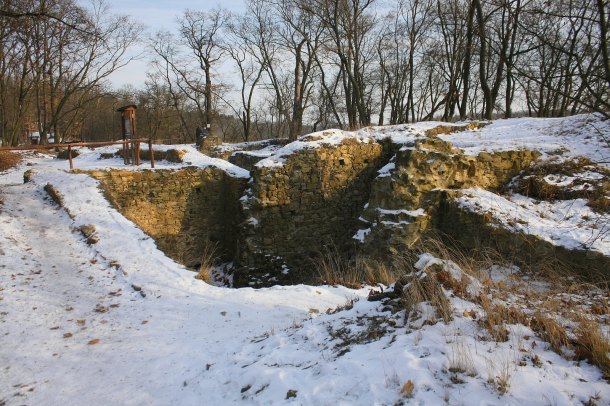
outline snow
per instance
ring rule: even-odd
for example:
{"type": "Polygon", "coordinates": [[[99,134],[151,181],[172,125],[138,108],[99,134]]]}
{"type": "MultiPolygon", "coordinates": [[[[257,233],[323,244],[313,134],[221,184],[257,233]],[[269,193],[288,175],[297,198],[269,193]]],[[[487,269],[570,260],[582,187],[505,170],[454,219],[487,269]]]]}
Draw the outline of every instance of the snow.
{"type": "Polygon", "coordinates": [[[398,209],[395,210],[385,209],[378,207],[376,209],[380,214],[387,215],[397,215],[404,214],[408,216],[413,217],[425,216],[426,214],[424,209],[420,208],[416,210],[412,210],[398,209]]]}
{"type": "Polygon", "coordinates": [[[277,147],[274,145],[270,145],[270,140],[261,140],[259,141],[254,141],[244,142],[240,143],[222,144],[216,147],[217,150],[221,152],[233,152],[240,151],[248,149],[261,150],[269,148],[277,147]]]}
{"type": "Polygon", "coordinates": [[[384,220],[380,222],[386,226],[394,227],[398,227],[405,226],[410,224],[412,223],[404,220],[402,220],[397,222],[385,220],[384,220]]]}
{"type": "Polygon", "coordinates": [[[249,217],[246,221],[249,225],[253,226],[257,226],[259,223],[259,222],[256,218],[252,217],[249,217]]]}
{"type": "MultiPolygon", "coordinates": [[[[207,285],[156,248],[154,241],[109,205],[92,177],[67,172],[68,163],[37,154],[27,156],[25,164],[0,175],[0,405],[120,404],[125,405],[275,404],[366,405],[412,404],[561,405],[581,404],[597,397],[597,404],[610,404],[610,389],[599,369],[587,363],[567,360],[556,354],[526,326],[510,324],[508,342],[481,341],[482,329],[466,312],[481,316],[484,311],[476,304],[446,292],[453,308],[453,322],[427,325],[422,318],[420,328],[405,324],[404,313],[391,314],[378,302],[366,301],[371,286],[357,290],[330,286],[280,286],[264,289],[232,289],[207,285]],[[42,190],[48,182],[63,195],[66,209],[58,208],[42,190]],[[86,224],[94,224],[99,242],[89,246],[77,228],[86,224]],[[412,399],[399,392],[409,379],[415,384],[412,399]],[[508,393],[500,394],[496,388],[501,377],[508,380],[508,393]],[[23,184],[23,171],[33,169],[32,182],[23,184]],[[345,304],[346,310],[326,312],[345,304]],[[286,399],[291,389],[297,397],[286,399]]],[[[501,196],[478,189],[467,189],[458,202],[470,211],[489,212],[505,227],[537,236],[569,248],[589,247],[610,256],[609,233],[592,225],[609,224],[607,215],[593,212],[582,199],[541,203],[519,195],[501,196]]],[[[568,146],[567,156],[585,155],[599,160],[608,153],[601,144],[587,139],[583,129],[599,123],[586,115],[564,120],[502,119],[481,130],[442,136],[469,152],[537,146],[549,153],[568,146]]],[[[349,135],[367,143],[373,137],[391,137],[409,144],[434,123],[367,129],[349,135]]],[[[348,134],[329,130],[277,150],[263,165],[275,166],[298,149],[342,142],[348,134]]],[[[235,176],[248,177],[250,173],[225,162],[201,155],[190,146],[178,146],[188,151],[183,164],[157,162],[159,169],[216,166],[235,176]]],[[[74,160],[76,169],[101,169],[110,166],[123,167],[121,159],[99,160],[102,150],[85,150],[74,160]]],[[[456,265],[424,253],[415,264],[421,273],[433,264],[442,265],[458,280],[462,273],[456,265]]],[[[377,209],[383,214],[424,215],[423,211],[377,209]]],[[[489,272],[495,280],[518,271],[492,267],[489,272]]],[[[371,229],[359,230],[353,238],[363,239],[371,229]]],[[[469,289],[478,289],[473,280],[469,289]]]]}
{"type": "MultiPolygon", "coordinates": [[[[605,176],[599,172],[587,171],[578,173],[574,173],[573,176],[569,176],[558,174],[552,174],[548,175],[543,178],[545,182],[551,185],[562,187],[566,187],[572,185],[576,180],[583,181],[589,181],[594,182],[599,181],[605,178],[605,176]]],[[[582,190],[592,186],[587,183],[583,183],[585,184],[576,185],[570,188],[572,190],[582,190]]]]}
{"type": "Polygon", "coordinates": [[[471,130],[438,136],[442,139],[451,142],[453,146],[463,149],[466,154],[475,156],[484,151],[488,152],[525,149],[536,150],[543,153],[543,158],[553,155],[560,155],[565,158],[572,158],[585,156],[610,168],[610,146],[605,140],[610,140],[610,127],[600,116],[592,114],[562,118],[522,118],[495,120],[489,125],[477,130],[471,130]]]}
{"type": "MultiPolygon", "coordinates": [[[[74,148],[81,154],[73,159],[74,163],[74,168],[78,170],[105,170],[109,168],[132,170],[143,170],[176,169],[188,167],[196,167],[200,168],[215,167],[224,171],[231,176],[241,178],[250,178],[250,173],[246,170],[221,159],[213,158],[199,152],[193,145],[187,144],[180,144],[178,145],[153,145],[153,150],[166,151],[172,149],[180,150],[185,152],[182,158],[183,163],[176,163],[160,160],[155,160],[155,169],[151,169],[149,161],[142,160],[140,166],[131,165],[125,166],[122,158],[118,157],[107,159],[102,159],[101,154],[115,153],[119,148],[116,146],[103,147],[94,149],[84,148],[74,148]]],[[[63,160],[53,159],[46,155],[47,158],[33,163],[33,168],[41,164],[45,169],[50,168],[61,170],[65,170],[69,169],[69,164],[67,160],[63,160]]],[[[142,151],[147,151],[149,146],[142,146],[142,151]]],[[[42,154],[37,154],[41,158],[46,156],[42,154]]]]}
{"type": "MultiPolygon", "coordinates": [[[[595,113],[564,118],[523,118],[495,120],[481,128],[438,135],[441,139],[451,142],[453,146],[462,149],[466,155],[476,156],[481,152],[492,152],[525,149],[537,150],[543,153],[543,158],[551,156],[561,155],[564,159],[585,156],[610,168],[610,147],[605,140],[610,139],[610,126],[604,123],[601,117],[595,113]]],[[[426,122],[389,126],[369,127],[353,132],[335,129],[322,131],[307,135],[276,150],[264,149],[260,156],[268,156],[256,165],[269,168],[284,166],[287,157],[301,150],[319,148],[324,145],[338,145],[348,138],[363,142],[389,140],[396,145],[402,145],[401,150],[411,149],[417,140],[428,138],[425,132],[438,126],[462,127],[469,122],[450,123],[430,121],[426,122]]],[[[391,162],[379,171],[380,177],[388,176],[393,168],[391,162]]],[[[234,150],[226,146],[226,150],[234,150]]]]}
{"type": "Polygon", "coordinates": [[[384,139],[389,139],[392,143],[400,145],[403,144],[408,147],[414,145],[416,140],[420,139],[427,138],[425,132],[439,126],[459,127],[465,124],[463,123],[451,123],[435,121],[424,122],[377,127],[370,127],[365,130],[367,130],[374,133],[375,138],[380,141],[384,139]]]}
{"type": "Polygon", "coordinates": [[[248,151],[237,151],[233,153],[233,155],[238,154],[248,155],[256,157],[265,158],[270,156],[274,154],[277,150],[281,148],[280,146],[272,145],[271,146],[267,146],[261,149],[248,151]]]}
{"type": "Polygon", "coordinates": [[[576,177],[560,175],[556,175],[552,174],[553,175],[548,175],[544,177],[544,181],[549,184],[561,187],[563,186],[567,186],[573,183],[576,179],[576,177]]]}
{"type": "Polygon", "coordinates": [[[477,188],[462,190],[463,195],[457,198],[458,206],[477,213],[488,213],[505,228],[530,235],[535,235],[553,244],[571,249],[591,249],[610,256],[610,213],[598,213],[589,208],[585,199],[561,200],[553,202],[539,201],[517,194],[502,196],[477,188]]]}
{"type": "Polygon", "coordinates": [[[365,239],[367,235],[371,232],[371,228],[369,227],[370,228],[356,230],[357,231],[352,238],[360,242],[364,242],[365,239]]]}
{"type": "Polygon", "coordinates": [[[378,177],[386,177],[390,176],[392,171],[395,170],[396,165],[395,164],[394,162],[390,162],[382,167],[378,172],[378,177]]]}
{"type": "Polygon", "coordinates": [[[108,205],[97,187],[97,182],[85,175],[53,170],[38,171],[31,183],[21,184],[22,168],[2,177],[0,237],[0,274],[2,321],[0,353],[0,399],[8,404],[200,404],[202,399],[219,404],[240,399],[241,369],[234,353],[256,336],[284,328],[309,317],[308,311],[314,306],[322,311],[341,303],[358,292],[342,288],[297,286],[256,290],[216,288],[194,279],[194,275],[162,254],[151,239],[108,205]],[[73,219],[47,199],[41,189],[49,181],[62,194],[73,219]],[[90,223],[95,225],[100,242],[89,247],[75,228],[90,223]],[[100,339],[99,344],[87,345],[93,339],[100,339]],[[133,286],[145,293],[144,298],[133,286]]]}
{"type": "Polygon", "coordinates": [[[326,146],[334,146],[339,145],[348,139],[363,143],[370,143],[375,141],[367,128],[357,132],[352,132],[333,129],[318,132],[307,135],[300,138],[275,151],[272,155],[258,162],[256,166],[260,168],[271,168],[283,166],[289,156],[294,154],[299,151],[306,149],[317,149],[326,146]]]}

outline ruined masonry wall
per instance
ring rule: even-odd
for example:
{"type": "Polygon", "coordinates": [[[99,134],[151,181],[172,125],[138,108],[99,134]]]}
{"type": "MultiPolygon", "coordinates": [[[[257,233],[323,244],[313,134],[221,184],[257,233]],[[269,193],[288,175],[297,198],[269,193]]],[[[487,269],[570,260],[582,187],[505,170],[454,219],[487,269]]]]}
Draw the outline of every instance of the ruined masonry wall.
{"type": "MultiPolygon", "coordinates": [[[[490,189],[500,188],[521,170],[536,160],[540,154],[534,151],[521,150],[500,152],[492,154],[483,152],[476,156],[467,156],[447,142],[435,137],[418,140],[412,148],[401,149],[394,158],[395,168],[386,176],[378,177],[373,183],[369,204],[361,215],[361,230],[367,230],[360,249],[369,255],[385,258],[410,248],[412,244],[419,240],[423,233],[435,226],[433,219],[438,218],[439,191],[475,187],[490,189]]],[[[459,226],[455,233],[459,235],[459,226]]]]}
{"type": "Polygon", "coordinates": [[[353,139],[336,146],[324,146],[314,149],[305,149],[289,156],[281,167],[255,167],[252,173],[254,180],[245,209],[246,225],[242,230],[242,240],[239,259],[241,264],[251,268],[260,268],[269,265],[270,259],[285,261],[292,270],[298,269],[299,278],[305,277],[310,266],[309,259],[332,244],[343,250],[351,241],[351,237],[357,229],[358,218],[364,204],[368,201],[371,183],[379,168],[387,159],[383,146],[375,141],[360,143],[353,139]]]}
{"type": "Polygon", "coordinates": [[[113,206],[155,240],[159,248],[172,258],[188,266],[195,266],[199,263],[201,254],[210,243],[217,244],[221,254],[228,260],[234,257],[237,243],[238,225],[241,220],[239,200],[245,190],[247,179],[234,178],[217,168],[210,167],[205,169],[195,168],[188,168],[176,171],[172,170],[156,170],[130,171],[116,170],[87,172],[100,181],[105,194],[113,206]]]}

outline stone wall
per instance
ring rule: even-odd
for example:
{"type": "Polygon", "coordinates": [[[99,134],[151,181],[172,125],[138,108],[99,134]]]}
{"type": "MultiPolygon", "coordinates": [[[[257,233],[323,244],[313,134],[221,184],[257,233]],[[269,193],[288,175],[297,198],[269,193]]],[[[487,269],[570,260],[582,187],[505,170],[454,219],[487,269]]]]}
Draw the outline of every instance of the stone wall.
{"type": "Polygon", "coordinates": [[[467,156],[447,142],[435,137],[418,140],[412,147],[400,149],[394,158],[394,168],[384,176],[377,177],[372,186],[371,198],[361,217],[360,230],[367,230],[361,250],[370,255],[385,257],[409,248],[425,232],[434,225],[431,219],[435,217],[439,209],[439,190],[479,187],[486,189],[498,189],[524,168],[528,166],[539,157],[540,153],[525,150],[507,151],[491,154],[483,152],[476,156],[467,156]]]}
{"type": "Polygon", "coordinates": [[[473,251],[480,252],[484,248],[490,248],[515,264],[533,272],[543,272],[547,270],[557,273],[564,271],[575,273],[595,281],[608,280],[610,267],[610,258],[598,252],[587,250],[567,249],[561,246],[554,245],[535,235],[529,235],[509,230],[497,224],[493,219],[486,215],[472,212],[459,206],[454,197],[460,191],[448,191],[441,194],[439,204],[440,209],[434,219],[435,228],[440,231],[448,244],[456,245],[465,252],[473,251]]]}
{"type": "MultiPolygon", "coordinates": [[[[392,255],[408,249],[427,232],[440,232],[451,237],[467,249],[476,249],[481,245],[492,246],[508,256],[521,252],[527,257],[542,261],[548,258],[559,258],[579,270],[608,267],[610,260],[598,254],[565,250],[530,236],[522,236],[495,227],[480,215],[461,210],[452,203],[451,196],[459,190],[474,187],[497,190],[539,157],[540,153],[524,150],[507,151],[469,156],[434,135],[423,136],[405,146],[365,137],[345,137],[340,144],[322,143],[320,137],[302,138],[294,149],[288,148],[266,163],[254,164],[261,157],[254,154],[240,163],[251,168],[251,179],[237,179],[216,168],[144,171],[95,171],[90,174],[99,180],[108,198],[117,209],[157,241],[158,246],[170,256],[187,265],[196,265],[203,249],[210,243],[217,243],[225,260],[235,262],[234,286],[267,286],[273,284],[311,282],[317,275],[311,260],[330,246],[346,256],[359,255],[389,259],[392,255]]],[[[431,133],[456,131],[456,126],[447,126],[431,133]]]]}
{"type": "MultiPolygon", "coordinates": [[[[343,251],[351,242],[351,237],[357,229],[359,216],[363,206],[369,200],[370,184],[387,157],[383,145],[372,140],[361,142],[354,139],[348,139],[339,145],[301,150],[287,157],[284,165],[272,167],[255,167],[252,172],[253,180],[245,205],[245,219],[240,245],[239,263],[244,267],[237,276],[238,285],[241,276],[252,274],[255,269],[265,273],[284,265],[291,269],[290,273],[284,272],[288,281],[302,281],[310,277],[311,259],[329,245],[334,245],[343,251]]],[[[281,278],[282,273],[276,273],[276,278],[281,278]]]]}
{"type": "Polygon", "coordinates": [[[155,240],[159,248],[169,256],[188,266],[196,266],[200,260],[200,255],[207,244],[217,244],[221,255],[227,260],[231,260],[235,256],[239,223],[241,219],[239,200],[245,190],[247,179],[233,178],[217,167],[202,168],[187,168],[179,170],[154,170],[130,171],[116,170],[87,172],[100,181],[105,194],[113,206],[155,240]]]}

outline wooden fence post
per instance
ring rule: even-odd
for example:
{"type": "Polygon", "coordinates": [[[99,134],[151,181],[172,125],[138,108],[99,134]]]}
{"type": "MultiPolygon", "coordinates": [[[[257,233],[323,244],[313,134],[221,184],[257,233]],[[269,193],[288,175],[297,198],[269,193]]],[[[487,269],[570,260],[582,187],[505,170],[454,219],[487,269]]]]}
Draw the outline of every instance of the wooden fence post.
{"type": "Polygon", "coordinates": [[[152,138],[150,138],[148,142],[149,146],[149,150],[151,163],[151,168],[155,168],[154,153],[152,143],[152,138]]]}
{"type": "Polygon", "coordinates": [[[140,161],[140,143],[139,139],[136,143],[136,165],[139,166],[140,166],[141,162],[140,161]]]}
{"type": "Polygon", "coordinates": [[[74,169],[73,168],[72,148],[72,146],[70,145],[68,145],[68,155],[70,166],[70,170],[74,169]]]}

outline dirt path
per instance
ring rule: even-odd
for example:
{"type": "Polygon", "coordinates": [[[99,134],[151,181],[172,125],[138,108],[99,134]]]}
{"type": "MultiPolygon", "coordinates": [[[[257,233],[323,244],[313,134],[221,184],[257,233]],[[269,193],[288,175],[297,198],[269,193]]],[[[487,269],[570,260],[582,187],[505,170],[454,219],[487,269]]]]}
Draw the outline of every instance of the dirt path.
{"type": "Polygon", "coordinates": [[[0,352],[0,399],[23,402],[31,395],[49,388],[58,383],[47,380],[42,381],[39,375],[42,370],[56,369],[56,376],[67,376],[79,373],[79,363],[64,363],[60,368],[58,360],[78,353],[85,357],[90,350],[87,343],[97,338],[99,325],[106,331],[111,323],[104,314],[114,306],[119,307],[122,303],[110,293],[116,291],[112,274],[106,269],[105,264],[99,265],[94,252],[87,246],[80,234],[72,232],[69,218],[64,211],[58,208],[34,184],[19,184],[9,177],[2,182],[0,197],[3,203],[0,209],[0,221],[3,225],[0,240],[0,333],[2,344],[0,352]]]}

